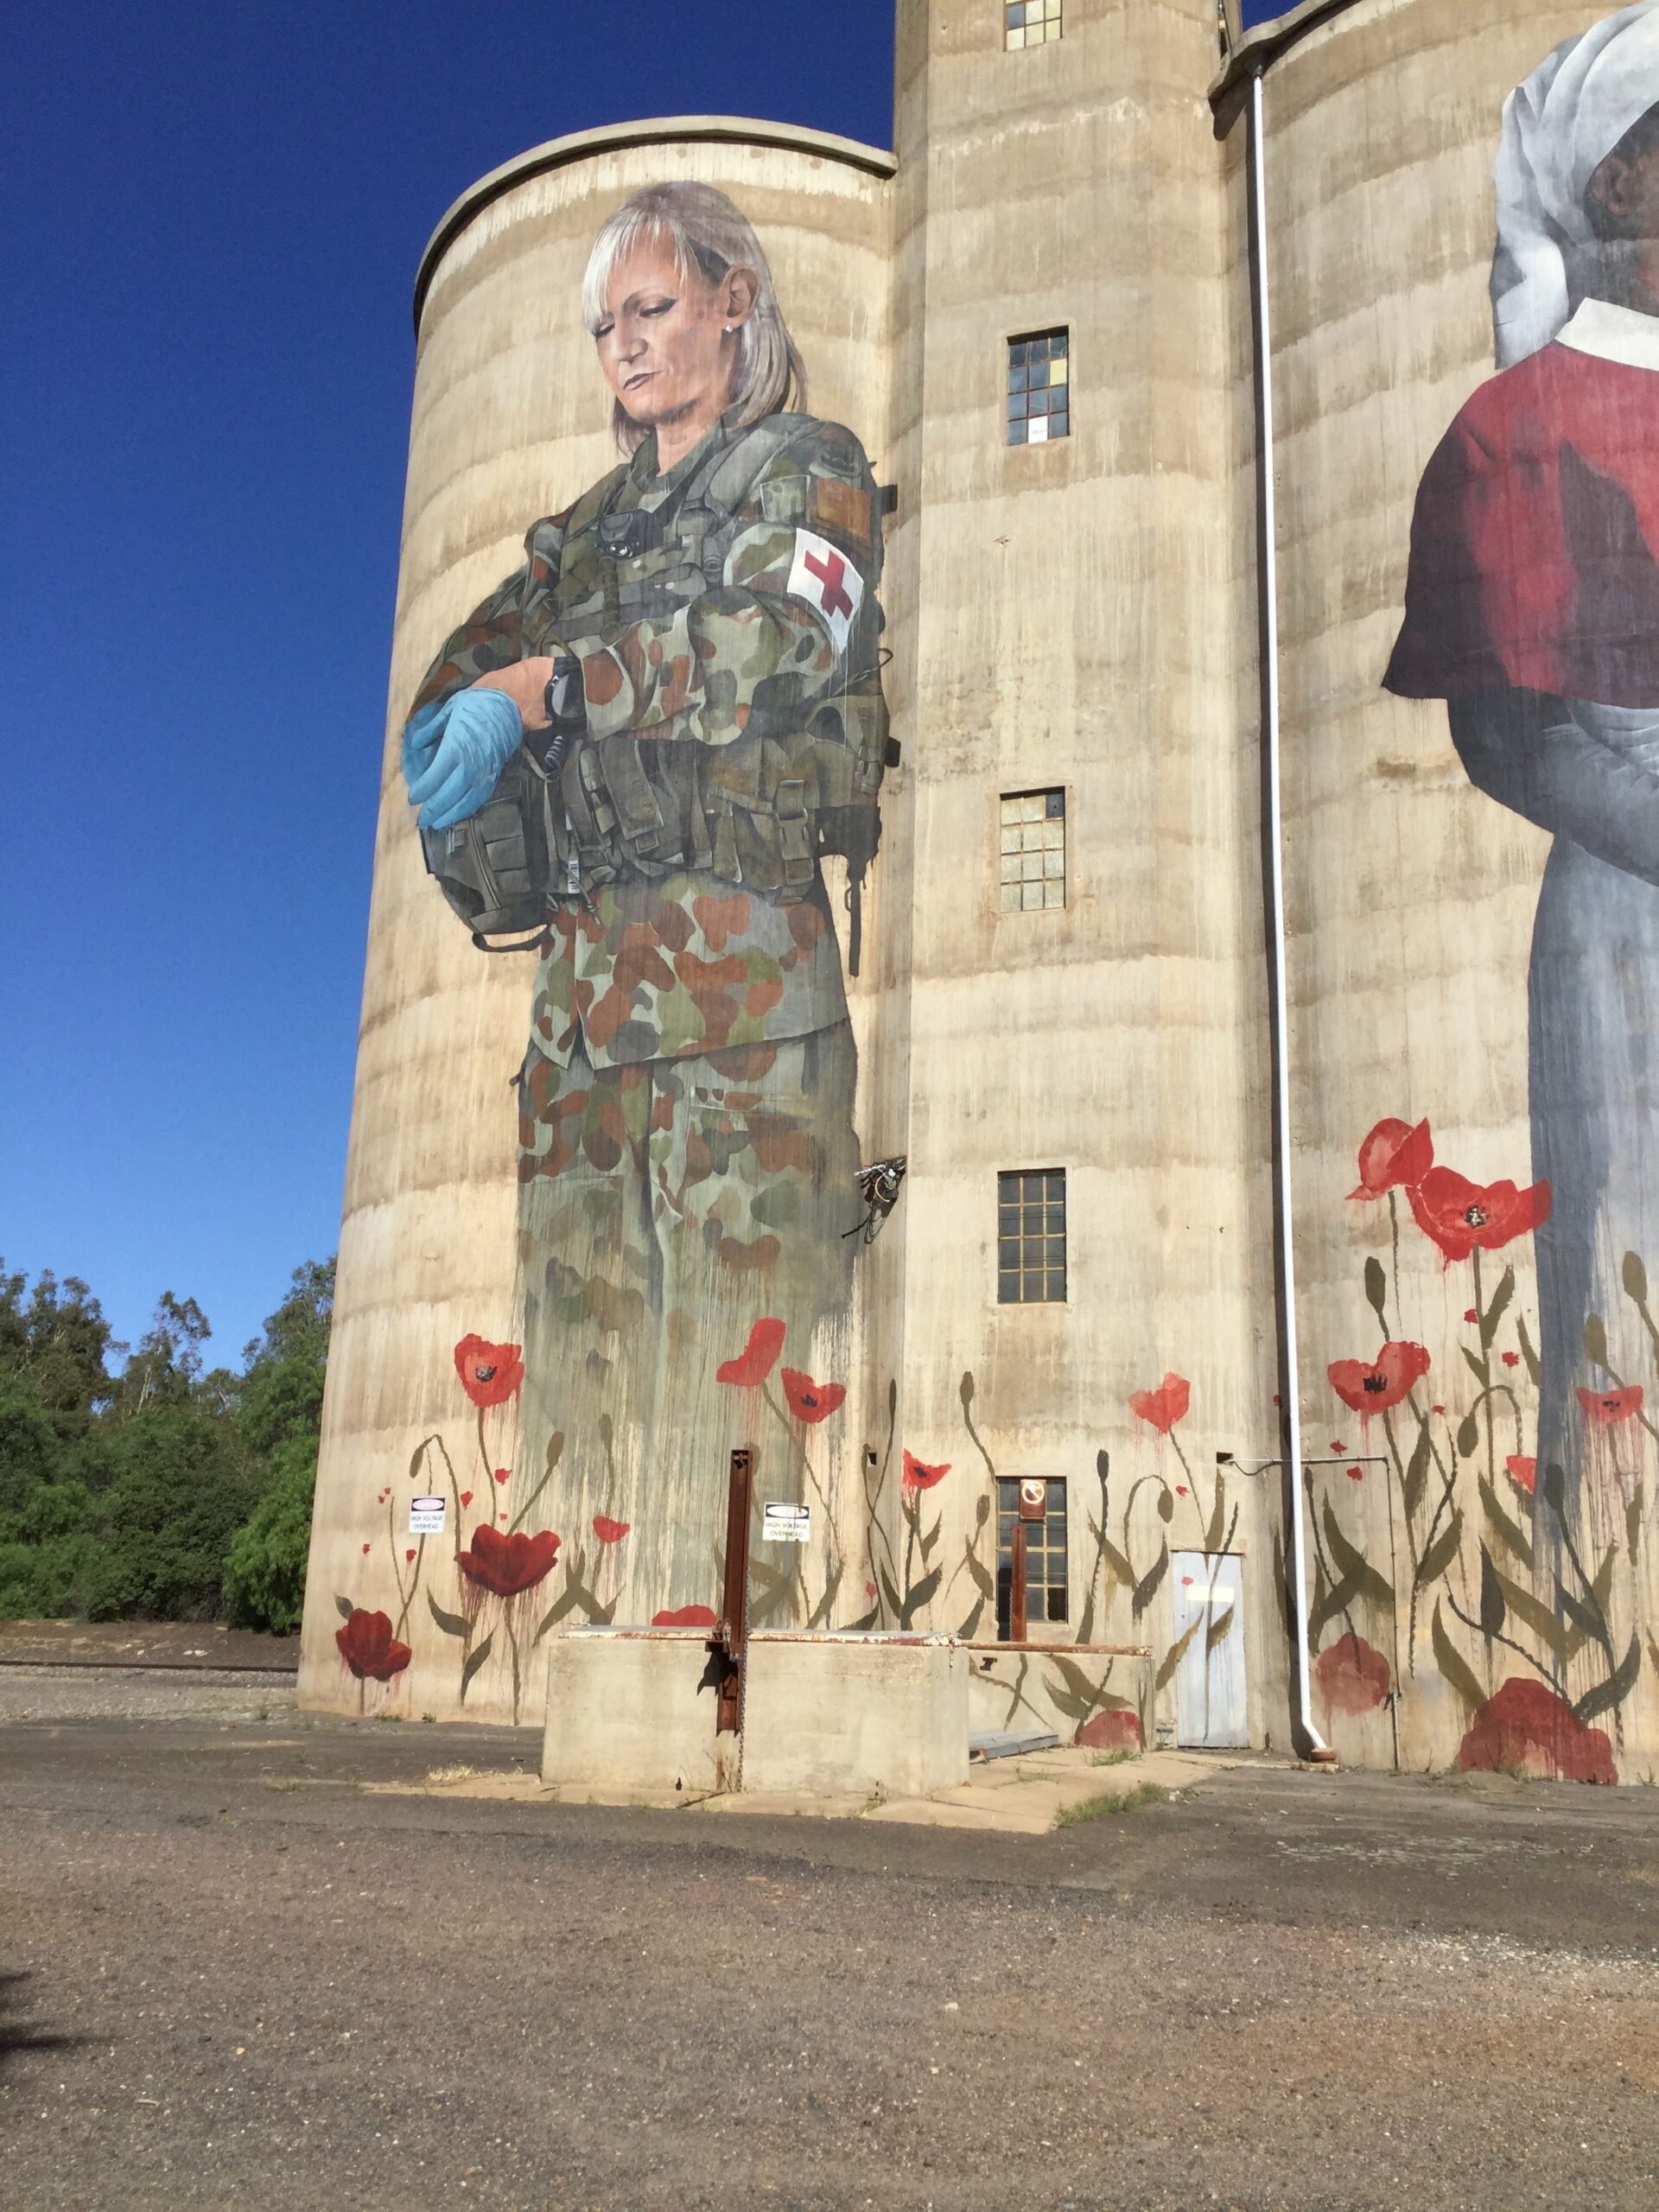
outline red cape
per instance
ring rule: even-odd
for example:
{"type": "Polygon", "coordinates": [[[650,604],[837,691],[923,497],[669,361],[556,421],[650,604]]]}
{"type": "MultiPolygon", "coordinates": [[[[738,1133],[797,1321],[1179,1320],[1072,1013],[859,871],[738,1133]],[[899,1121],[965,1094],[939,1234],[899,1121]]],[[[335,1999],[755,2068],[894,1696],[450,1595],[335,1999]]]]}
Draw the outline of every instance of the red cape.
{"type": "Polygon", "coordinates": [[[1404,696],[1447,698],[1511,687],[1620,707],[1659,708],[1659,372],[1618,364],[1553,343],[1475,392],[1431,459],[1420,487],[1413,524],[1405,619],[1383,684],[1404,696]]]}

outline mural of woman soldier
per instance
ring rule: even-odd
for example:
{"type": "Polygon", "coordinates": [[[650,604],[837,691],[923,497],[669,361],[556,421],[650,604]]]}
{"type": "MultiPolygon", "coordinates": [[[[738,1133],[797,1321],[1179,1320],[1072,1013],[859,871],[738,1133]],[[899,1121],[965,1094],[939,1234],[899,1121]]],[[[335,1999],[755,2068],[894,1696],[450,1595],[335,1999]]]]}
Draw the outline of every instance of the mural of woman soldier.
{"type": "Polygon", "coordinates": [[[1554,836],[1539,898],[1531,960],[1529,1077],[1535,1174],[1553,1186],[1553,1215],[1537,1234],[1542,1370],[1538,1459],[1577,1480],[1584,1440],[1578,1383],[1605,1389],[1605,1372],[1586,1366],[1586,1320],[1617,1313],[1625,1253],[1659,1261],[1659,3],[1642,0],[1559,47],[1508,100],[1497,168],[1497,239],[1492,280],[1498,375],[1474,393],[1428,464],[1414,511],[1405,623],[1384,681],[1398,695],[1447,700],[1453,741],[1476,786],[1554,836]]]}
{"type": "MultiPolygon", "coordinates": [[[[524,1466],[538,1478],[552,1433],[566,1437],[553,1525],[627,1527],[623,1620],[718,1600],[715,1549],[724,1535],[728,1453],[767,1417],[756,1380],[783,1353],[804,1377],[845,1371],[859,1157],[853,1123],[855,1063],[839,947],[819,860],[840,852],[855,880],[873,855],[887,733],[879,673],[880,506],[866,452],[851,431],[803,413],[806,378],[754,231],[728,197],[707,185],[674,181],[639,192],[606,221],[590,252],[582,300],[626,461],[526,536],[524,562],[446,643],[419,690],[404,738],[403,767],[432,868],[467,918],[511,918],[503,884],[521,886],[542,944],[519,1096],[519,1255],[524,1306],[524,1466]]],[[[763,1467],[766,1495],[799,1497],[804,1457],[783,1438],[763,1467]]]]}

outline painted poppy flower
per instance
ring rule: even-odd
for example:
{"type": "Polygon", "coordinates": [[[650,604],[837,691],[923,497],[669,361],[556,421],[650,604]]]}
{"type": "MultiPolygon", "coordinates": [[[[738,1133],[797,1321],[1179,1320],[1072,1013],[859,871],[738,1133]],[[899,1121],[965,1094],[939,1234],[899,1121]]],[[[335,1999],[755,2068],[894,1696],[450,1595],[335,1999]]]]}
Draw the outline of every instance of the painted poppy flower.
{"type": "Polygon", "coordinates": [[[743,1353],[721,1363],[716,1370],[717,1380],[735,1388],[756,1389],[768,1378],[782,1349],[786,1332],[784,1321],[767,1317],[754,1322],[743,1353]]]}
{"type": "Polygon", "coordinates": [[[1139,1716],[1132,1710],[1123,1709],[1097,1713],[1080,1725],[1074,1739],[1077,1745],[1101,1751],[1127,1749],[1139,1751],[1143,1746],[1139,1716]]]}
{"type": "Polygon", "coordinates": [[[1191,1385],[1187,1380],[1173,1371],[1166,1372],[1159,1389],[1135,1391],[1128,1399],[1129,1410],[1163,1435],[1167,1435],[1189,1410],[1191,1385]]]}
{"type": "Polygon", "coordinates": [[[1373,1363],[1348,1359],[1331,1363],[1327,1371],[1331,1386],[1344,1404],[1365,1418],[1391,1410],[1402,1403],[1431,1366],[1430,1356],[1422,1345],[1408,1341],[1386,1342],[1373,1363]]]}
{"type": "Polygon", "coordinates": [[[1520,1364],[1520,1355],[1513,1351],[1506,1351],[1501,1356],[1502,1363],[1506,1368],[1514,1369],[1520,1364]]]}
{"type": "Polygon", "coordinates": [[[1539,1681],[1514,1676],[1480,1707],[1461,1744],[1456,1764],[1460,1770],[1522,1769],[1541,1777],[1611,1785],[1618,1780],[1608,1735],[1580,1721],[1568,1703],[1539,1681]]]}
{"type": "Polygon", "coordinates": [[[391,1618],[383,1611],[371,1611],[354,1607],[344,1624],[336,1632],[336,1643],[345,1664],[359,1681],[368,1677],[385,1683],[410,1665],[412,1654],[409,1646],[393,1638],[391,1618]]]}
{"type": "Polygon", "coordinates": [[[1349,1194],[1352,1200],[1379,1198],[1395,1187],[1412,1188],[1432,1169],[1434,1148],[1427,1119],[1414,1126],[1395,1118],[1378,1122],[1363,1142],[1358,1151],[1359,1186],[1349,1194]]]}
{"type": "Polygon", "coordinates": [[[1476,1247],[1495,1251],[1549,1220],[1552,1205],[1551,1185],[1542,1180],[1522,1191],[1509,1179],[1481,1187],[1448,1168],[1434,1166],[1408,1192],[1417,1225],[1435,1243],[1448,1262],[1467,1259],[1476,1247]]]}
{"type": "Polygon", "coordinates": [[[613,1545],[620,1542],[630,1533],[631,1524],[604,1515],[594,1515],[593,1523],[595,1536],[601,1544],[613,1545]]]}
{"type": "Polygon", "coordinates": [[[518,1393],[523,1382],[524,1371],[519,1344],[493,1344],[474,1334],[463,1338],[454,1347],[454,1362],[462,1386],[473,1404],[481,1409],[495,1408],[518,1393]]]}
{"type": "Polygon", "coordinates": [[[1598,1393],[1581,1387],[1577,1389],[1576,1395],[1587,1421],[1594,1427],[1610,1427],[1618,1425],[1636,1417],[1641,1413],[1644,1400],[1643,1386],[1634,1385],[1610,1392],[1598,1393]]]}
{"type": "Polygon", "coordinates": [[[950,1470],[950,1462],[931,1465],[920,1462],[907,1447],[903,1453],[902,1482],[906,1489],[915,1491],[929,1489],[938,1484],[950,1470]]]}
{"type": "Polygon", "coordinates": [[[469,1490],[460,1493],[460,1503],[464,1508],[470,1505],[474,1493],[469,1490]]]}
{"type": "Polygon", "coordinates": [[[1391,1670],[1385,1656],[1351,1630],[1319,1654],[1315,1666],[1326,1708],[1339,1714],[1357,1716],[1384,1707],[1392,1686],[1391,1670]]]}
{"type": "Polygon", "coordinates": [[[790,1412],[803,1423],[817,1424],[832,1414],[842,1406],[845,1397],[845,1386],[835,1383],[819,1384],[802,1371],[785,1367],[779,1376],[790,1412]]]}
{"type": "Polygon", "coordinates": [[[1505,1461],[1506,1470],[1516,1483],[1529,1494],[1535,1493],[1537,1463],[1535,1457],[1511,1455],[1505,1461]]]}
{"type": "Polygon", "coordinates": [[[1351,1481],[1358,1482],[1363,1479],[1363,1468],[1360,1465],[1351,1465],[1345,1470],[1348,1477],[1351,1481]]]}
{"type": "Polygon", "coordinates": [[[469,1548],[459,1554],[457,1565],[470,1581],[496,1596],[507,1599],[531,1588],[543,1580],[556,1563],[561,1541],[558,1535],[548,1530],[531,1535],[522,1532],[504,1535],[486,1524],[474,1530],[469,1548]]]}
{"type": "Polygon", "coordinates": [[[654,1627],[712,1629],[717,1625],[717,1617],[713,1610],[706,1605],[694,1604],[674,1609],[660,1611],[652,1617],[651,1625],[654,1627]]]}

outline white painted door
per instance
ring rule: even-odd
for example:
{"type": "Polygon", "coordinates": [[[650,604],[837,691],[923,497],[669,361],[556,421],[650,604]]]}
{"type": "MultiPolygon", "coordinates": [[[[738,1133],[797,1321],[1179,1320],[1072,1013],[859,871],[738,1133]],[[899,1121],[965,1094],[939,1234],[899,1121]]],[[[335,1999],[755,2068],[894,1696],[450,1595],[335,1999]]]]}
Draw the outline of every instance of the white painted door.
{"type": "Polygon", "coordinates": [[[1178,1742],[1185,1747],[1242,1746],[1248,1744],[1245,1661],[1242,1599],[1242,1558],[1236,1554],[1178,1552],[1173,1555],[1173,1629],[1177,1647],[1178,1742]]]}

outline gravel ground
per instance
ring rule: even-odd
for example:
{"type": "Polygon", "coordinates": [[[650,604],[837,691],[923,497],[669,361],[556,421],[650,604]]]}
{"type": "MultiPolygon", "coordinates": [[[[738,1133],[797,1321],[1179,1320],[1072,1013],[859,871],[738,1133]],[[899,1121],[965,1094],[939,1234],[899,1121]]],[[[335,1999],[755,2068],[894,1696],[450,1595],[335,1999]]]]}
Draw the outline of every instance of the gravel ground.
{"type": "Polygon", "coordinates": [[[1659,2198],[1659,1810],[1655,1793],[1235,1770],[1181,1799],[1038,1839],[823,1822],[366,1796],[356,1782],[419,1779],[436,1765],[534,1766],[530,1733],[321,1722],[274,1711],[270,1720],[116,1719],[0,1724],[0,2123],[7,2212],[149,2207],[418,2212],[437,2202],[582,2212],[693,2212],[704,2206],[895,2212],[1151,2212],[1652,2207],[1659,2198]]]}
{"type": "Polygon", "coordinates": [[[199,1669],[188,1674],[143,1668],[86,1666],[42,1668],[10,1662],[0,1668],[0,1723],[21,1721],[200,1717],[264,1720],[293,1713],[296,1699],[294,1675],[288,1672],[199,1669]]]}

